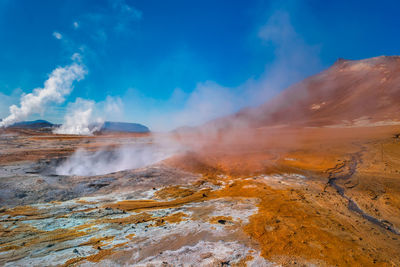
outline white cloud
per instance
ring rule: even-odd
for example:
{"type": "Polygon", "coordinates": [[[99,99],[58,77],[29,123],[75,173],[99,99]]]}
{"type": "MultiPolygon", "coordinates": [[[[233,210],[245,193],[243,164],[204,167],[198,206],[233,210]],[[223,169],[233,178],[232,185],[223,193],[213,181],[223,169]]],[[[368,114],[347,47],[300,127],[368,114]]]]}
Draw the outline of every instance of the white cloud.
{"type": "Polygon", "coordinates": [[[65,101],[65,96],[69,95],[73,88],[73,82],[83,79],[87,72],[83,65],[75,62],[64,67],[59,67],[53,70],[49,77],[45,82],[43,88],[35,88],[32,93],[22,95],[19,107],[15,105],[11,105],[9,109],[11,114],[2,121],[0,123],[0,127],[6,127],[14,123],[25,119],[32,114],[42,113],[49,104],[54,103],[60,104],[65,101]]]}
{"type": "Polygon", "coordinates": [[[74,21],[73,24],[74,29],[78,29],[79,27],[79,23],[76,21],[74,21]]]}
{"type": "Polygon", "coordinates": [[[77,53],[74,53],[71,57],[71,59],[75,62],[82,62],[82,58],[81,54],[77,53]]]}
{"type": "Polygon", "coordinates": [[[56,31],[52,33],[54,34],[53,35],[56,39],[61,40],[63,38],[62,34],[56,31]]]}

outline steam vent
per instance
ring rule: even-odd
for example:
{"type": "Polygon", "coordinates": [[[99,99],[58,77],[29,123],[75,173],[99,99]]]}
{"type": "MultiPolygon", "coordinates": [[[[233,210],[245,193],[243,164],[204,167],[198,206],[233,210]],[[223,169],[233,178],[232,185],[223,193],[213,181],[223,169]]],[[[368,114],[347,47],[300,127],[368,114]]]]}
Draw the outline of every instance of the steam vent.
{"type": "Polygon", "coordinates": [[[145,1],[129,0],[107,1],[55,1],[0,1],[0,198],[0,266],[102,266],[179,267],[368,266],[400,266],[400,56],[399,17],[400,4],[395,1],[361,5],[356,1],[337,1],[322,4],[317,1],[175,1],[145,1]]]}

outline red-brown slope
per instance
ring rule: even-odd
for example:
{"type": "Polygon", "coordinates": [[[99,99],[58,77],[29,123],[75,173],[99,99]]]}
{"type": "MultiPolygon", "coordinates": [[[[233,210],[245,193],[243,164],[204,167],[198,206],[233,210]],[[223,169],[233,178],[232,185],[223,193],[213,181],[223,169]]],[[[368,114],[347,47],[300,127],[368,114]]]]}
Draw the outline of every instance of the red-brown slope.
{"type": "Polygon", "coordinates": [[[339,60],[328,69],[288,88],[275,98],[256,108],[245,109],[232,116],[216,120],[207,125],[217,126],[235,124],[257,127],[278,125],[305,126],[323,126],[340,124],[351,125],[363,123],[369,123],[387,121],[400,121],[400,56],[382,56],[369,59],[353,61],[347,60],[339,60]]]}

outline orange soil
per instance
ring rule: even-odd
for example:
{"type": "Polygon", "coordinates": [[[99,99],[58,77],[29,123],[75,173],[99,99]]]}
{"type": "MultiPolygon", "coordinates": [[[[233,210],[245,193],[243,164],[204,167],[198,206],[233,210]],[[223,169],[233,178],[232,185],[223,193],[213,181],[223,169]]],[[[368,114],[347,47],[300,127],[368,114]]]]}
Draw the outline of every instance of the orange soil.
{"type": "MultiPolygon", "coordinates": [[[[337,128],[261,128],[251,132],[233,132],[210,137],[188,135],[180,137],[180,141],[192,148],[192,152],[167,160],[166,164],[186,170],[203,174],[203,178],[191,185],[172,186],[161,189],[155,193],[159,200],[127,200],[103,205],[103,208],[119,209],[129,212],[142,212],[125,218],[109,220],[103,219],[98,222],[125,224],[152,221],[154,226],[170,223],[178,223],[186,218],[193,219],[181,212],[161,218],[154,218],[144,211],[149,210],[176,207],[189,203],[222,198],[233,198],[239,201],[249,198],[258,198],[258,212],[250,217],[250,223],[242,227],[267,260],[289,266],[298,263],[314,263],[320,265],[357,266],[367,266],[375,264],[382,266],[400,265],[400,239],[397,235],[371,223],[348,209],[347,202],[332,188],[327,185],[329,174],[343,171],[354,153],[360,152],[362,161],[357,165],[356,173],[347,181],[337,181],[345,189],[346,195],[354,199],[364,211],[381,220],[387,220],[400,230],[400,139],[393,137],[400,132],[400,126],[337,128]],[[287,186],[272,184],[258,175],[297,173],[305,176],[304,186],[291,185],[287,186]],[[221,186],[219,190],[202,189],[209,184],[221,186]]],[[[35,242],[55,242],[88,234],[91,226],[85,225],[64,232],[56,231],[46,232],[37,240],[27,240],[27,247],[35,242]]],[[[26,215],[28,219],[45,217],[46,215],[31,207],[18,207],[14,209],[1,211],[2,215],[26,215]]],[[[80,257],[67,261],[66,267],[84,260],[97,262],[114,254],[120,246],[109,249],[100,250],[98,254],[87,257],[80,257]]],[[[12,230],[0,229],[0,236],[4,237],[37,229],[17,228],[12,230]]],[[[0,250],[11,250],[21,244],[8,243],[0,245],[0,250]]],[[[212,217],[207,219],[214,224],[223,219],[230,222],[231,218],[212,217]]],[[[86,243],[95,245],[98,240],[90,240],[86,243]]]]}
{"type": "Polygon", "coordinates": [[[184,197],[192,195],[194,192],[194,190],[186,188],[183,188],[179,186],[170,186],[168,187],[163,188],[160,190],[156,191],[154,195],[157,199],[161,199],[163,200],[167,199],[172,198],[184,197]]]}
{"type": "Polygon", "coordinates": [[[382,220],[386,219],[400,228],[400,185],[400,153],[400,143],[393,138],[400,130],[400,126],[385,126],[381,127],[335,128],[263,128],[251,133],[230,133],[198,142],[198,136],[186,136],[180,140],[192,145],[195,152],[168,160],[168,164],[191,171],[203,173],[204,177],[219,180],[222,174],[235,182],[224,189],[211,193],[209,197],[218,198],[225,197],[256,198],[260,200],[258,213],[251,217],[250,222],[244,229],[261,247],[262,255],[272,261],[289,266],[294,258],[298,263],[302,261],[341,266],[366,266],[374,264],[385,266],[400,264],[400,242],[396,235],[367,221],[347,208],[347,202],[337,194],[335,190],[326,186],[329,171],[335,169],[349,161],[352,154],[364,150],[362,157],[363,162],[358,165],[356,174],[358,187],[346,189],[346,194],[356,196],[356,200],[366,212],[382,220]],[[307,187],[272,188],[259,179],[245,180],[238,178],[270,173],[298,173],[307,175],[307,187]],[[385,192],[386,202],[372,203],[365,191],[365,187],[370,189],[382,199],[382,192],[385,192]],[[378,160],[377,155],[382,146],[387,160],[378,160]],[[373,181],[369,178],[372,173],[377,176],[373,181]],[[381,194],[376,192],[377,185],[382,190],[381,194]],[[373,214],[371,210],[380,210],[373,214]]]}
{"type": "Polygon", "coordinates": [[[114,208],[126,211],[138,211],[148,209],[152,209],[169,208],[179,206],[188,203],[192,202],[201,201],[207,198],[207,194],[211,191],[208,189],[203,189],[191,195],[184,197],[164,202],[160,201],[148,200],[127,200],[114,203],[110,204],[104,205],[105,208],[114,208]]]}

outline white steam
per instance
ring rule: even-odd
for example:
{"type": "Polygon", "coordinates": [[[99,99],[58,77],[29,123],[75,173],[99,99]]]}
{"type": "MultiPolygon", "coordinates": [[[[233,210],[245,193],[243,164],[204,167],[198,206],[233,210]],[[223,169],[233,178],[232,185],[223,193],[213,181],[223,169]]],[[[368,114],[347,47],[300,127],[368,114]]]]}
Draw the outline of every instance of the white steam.
{"type": "Polygon", "coordinates": [[[75,103],[69,104],[65,118],[65,122],[58,128],[54,130],[54,133],[59,134],[90,135],[94,132],[100,130],[103,123],[103,119],[99,118],[94,119],[94,114],[95,102],[78,98],[75,103]]]}
{"type": "Polygon", "coordinates": [[[91,135],[95,132],[101,130],[105,120],[122,120],[122,115],[123,105],[122,100],[118,97],[107,96],[104,101],[96,102],[92,100],[87,100],[79,98],[73,103],[70,103],[67,108],[67,111],[64,117],[64,123],[58,128],[53,131],[53,133],[58,134],[88,135],[91,135]]]}
{"type": "Polygon", "coordinates": [[[116,149],[105,149],[95,152],[91,152],[84,150],[78,150],[69,158],[66,161],[56,168],[56,174],[61,175],[75,175],[82,176],[101,175],[126,170],[140,168],[154,164],[170,157],[179,149],[171,146],[165,147],[148,144],[137,144],[135,145],[126,145],[116,149]]]}
{"type": "Polygon", "coordinates": [[[63,67],[59,67],[52,71],[49,77],[45,82],[43,88],[37,88],[33,90],[33,92],[22,96],[21,98],[19,107],[15,105],[10,106],[10,115],[0,122],[0,127],[6,127],[23,120],[32,114],[41,113],[45,110],[46,106],[54,102],[59,104],[65,101],[65,97],[73,90],[73,82],[83,79],[87,72],[81,64],[75,62],[70,65],[63,67]]]}
{"type": "Polygon", "coordinates": [[[289,12],[279,10],[274,12],[267,18],[266,23],[259,27],[257,37],[254,41],[266,49],[273,51],[274,59],[266,64],[264,71],[259,75],[251,77],[238,85],[229,87],[222,85],[215,81],[209,81],[199,82],[191,92],[187,93],[178,88],[174,90],[169,99],[162,100],[146,96],[138,89],[130,88],[122,99],[130,105],[125,104],[128,113],[137,115],[135,120],[148,126],[156,131],[171,130],[181,126],[197,126],[214,119],[238,112],[242,108],[261,105],[294,82],[299,81],[321,69],[319,58],[319,46],[308,44],[296,30],[292,24],[289,12]]]}

